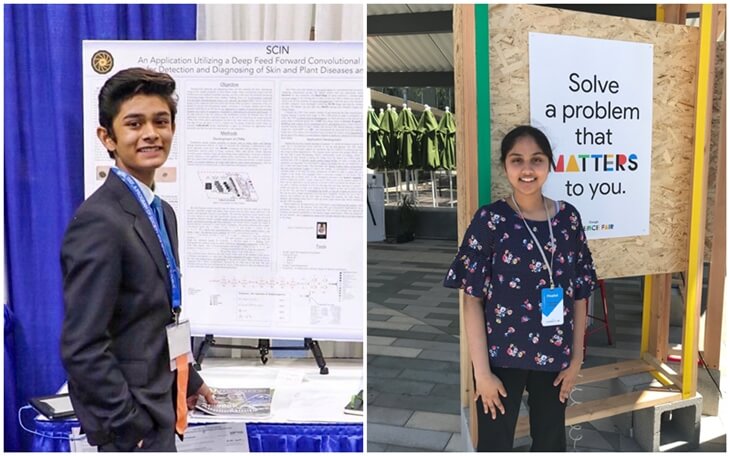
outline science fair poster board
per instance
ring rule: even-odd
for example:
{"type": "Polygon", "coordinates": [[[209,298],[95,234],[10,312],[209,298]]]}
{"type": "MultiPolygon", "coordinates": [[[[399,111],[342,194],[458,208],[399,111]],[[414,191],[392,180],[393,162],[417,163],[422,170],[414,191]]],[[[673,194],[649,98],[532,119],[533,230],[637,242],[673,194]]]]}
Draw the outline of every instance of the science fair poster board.
{"type": "Polygon", "coordinates": [[[545,194],[554,199],[565,200],[579,208],[588,239],[595,239],[649,235],[652,139],[653,44],[529,32],[530,115],[531,123],[546,133],[553,147],[555,170],[549,177],[544,188],[545,194]]]}
{"type": "Polygon", "coordinates": [[[85,41],[83,46],[85,190],[87,197],[104,182],[113,163],[97,138],[99,89],[110,76],[127,67],[144,67],[170,74],[176,80],[179,99],[174,141],[167,163],[156,173],[156,193],[171,204],[177,213],[183,294],[183,318],[190,318],[193,335],[215,334],[220,336],[336,340],[363,340],[364,273],[363,268],[364,135],[363,104],[364,66],[361,42],[85,41]]]}

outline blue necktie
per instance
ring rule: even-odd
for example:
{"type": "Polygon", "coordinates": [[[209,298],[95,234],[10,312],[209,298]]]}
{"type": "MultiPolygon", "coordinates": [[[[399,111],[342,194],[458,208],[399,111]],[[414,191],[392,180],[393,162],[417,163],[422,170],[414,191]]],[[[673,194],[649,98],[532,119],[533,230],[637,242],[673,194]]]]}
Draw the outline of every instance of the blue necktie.
{"type": "Polygon", "coordinates": [[[152,202],[151,206],[155,213],[160,231],[164,247],[170,255],[173,258],[173,252],[169,236],[165,226],[163,209],[162,208],[161,199],[157,196],[155,196],[152,202]]]}

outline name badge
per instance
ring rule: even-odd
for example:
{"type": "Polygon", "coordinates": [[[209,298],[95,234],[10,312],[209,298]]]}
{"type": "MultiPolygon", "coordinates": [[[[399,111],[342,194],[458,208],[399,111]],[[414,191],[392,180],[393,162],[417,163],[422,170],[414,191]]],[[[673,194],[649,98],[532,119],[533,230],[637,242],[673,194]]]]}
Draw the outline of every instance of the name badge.
{"type": "Polygon", "coordinates": [[[176,358],[187,354],[188,362],[192,362],[193,358],[191,348],[191,335],[190,324],[188,320],[179,322],[179,324],[172,323],[166,327],[168,346],[170,357],[170,367],[171,371],[176,370],[176,358]]]}
{"type": "Polygon", "coordinates": [[[548,288],[541,289],[541,308],[542,326],[554,326],[563,324],[564,310],[564,302],[563,304],[564,293],[562,287],[557,287],[552,289],[548,288]]]}

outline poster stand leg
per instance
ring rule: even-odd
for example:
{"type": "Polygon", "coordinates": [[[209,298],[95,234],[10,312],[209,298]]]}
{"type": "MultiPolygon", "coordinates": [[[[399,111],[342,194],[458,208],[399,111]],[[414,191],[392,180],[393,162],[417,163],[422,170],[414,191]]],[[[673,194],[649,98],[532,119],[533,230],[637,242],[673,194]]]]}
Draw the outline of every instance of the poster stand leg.
{"type": "Polygon", "coordinates": [[[220,344],[215,341],[214,335],[210,334],[206,334],[204,339],[201,343],[195,358],[194,368],[198,371],[202,369],[201,365],[209,349],[213,346],[223,348],[259,350],[261,362],[265,365],[269,360],[268,356],[271,350],[311,350],[311,351],[320,370],[320,375],[327,375],[329,371],[319,345],[318,341],[306,337],[302,347],[272,347],[269,339],[258,339],[258,345],[254,346],[250,345],[220,344]]]}
{"type": "Polygon", "coordinates": [[[374,226],[377,226],[377,223],[369,200],[369,196],[367,196],[366,199],[368,211],[374,226]]]}

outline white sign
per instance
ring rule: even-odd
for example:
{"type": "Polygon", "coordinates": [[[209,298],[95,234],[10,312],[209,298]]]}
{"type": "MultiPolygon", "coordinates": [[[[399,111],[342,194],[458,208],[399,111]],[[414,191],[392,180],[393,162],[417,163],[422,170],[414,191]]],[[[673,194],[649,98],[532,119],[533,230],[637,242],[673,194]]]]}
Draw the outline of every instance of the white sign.
{"type": "Polygon", "coordinates": [[[86,41],[83,46],[86,195],[92,193],[105,180],[112,161],[96,137],[98,93],[105,80],[121,69],[138,66],[169,73],[176,80],[179,99],[174,142],[168,161],[156,174],[156,192],[173,205],[177,213],[183,289],[183,316],[191,321],[193,334],[263,338],[311,338],[333,340],[362,340],[364,290],[363,251],[364,178],[363,51],[360,42],[268,42],[172,41],[168,42],[86,41]],[[92,69],[92,62],[103,63],[96,69],[110,70],[102,75],[92,69]]]}
{"type": "Polygon", "coordinates": [[[556,170],[550,174],[544,189],[545,195],[572,203],[580,212],[588,239],[649,235],[652,132],[653,46],[649,44],[536,33],[529,33],[530,107],[532,125],[544,131],[552,144],[556,170]]]}

